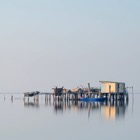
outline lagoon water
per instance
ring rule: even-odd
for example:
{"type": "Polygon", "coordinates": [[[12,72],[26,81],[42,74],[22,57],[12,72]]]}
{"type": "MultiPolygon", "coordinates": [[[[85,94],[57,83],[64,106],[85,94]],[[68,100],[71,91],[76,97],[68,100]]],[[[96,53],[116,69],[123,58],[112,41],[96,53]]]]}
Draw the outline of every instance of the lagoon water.
{"type": "Polygon", "coordinates": [[[44,95],[40,95],[39,102],[35,102],[32,98],[28,102],[27,98],[24,102],[23,95],[17,94],[13,94],[13,102],[11,99],[11,94],[1,94],[0,97],[0,139],[5,140],[39,140],[37,139],[44,140],[48,139],[53,140],[83,140],[88,139],[107,140],[111,139],[115,140],[122,139],[130,140],[135,139],[135,140],[140,138],[140,107],[139,109],[140,103],[140,94],[135,94],[133,99],[132,93],[129,96],[129,102],[124,104],[119,102],[117,103],[107,103],[109,104],[103,103],[98,103],[90,102],[92,103],[78,102],[53,102],[53,100],[45,102],[45,98],[44,95]]]}

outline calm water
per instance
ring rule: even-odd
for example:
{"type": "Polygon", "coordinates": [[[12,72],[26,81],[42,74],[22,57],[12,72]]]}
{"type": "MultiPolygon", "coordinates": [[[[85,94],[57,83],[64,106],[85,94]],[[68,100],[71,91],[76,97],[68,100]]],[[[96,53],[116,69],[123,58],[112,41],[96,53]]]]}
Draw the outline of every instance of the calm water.
{"type": "Polygon", "coordinates": [[[11,99],[11,94],[3,95],[1,93],[0,98],[0,139],[5,140],[32,140],[30,139],[37,140],[39,139],[44,140],[48,139],[53,140],[59,140],[57,139],[66,140],[73,140],[71,139],[83,140],[87,139],[110,140],[108,139],[118,140],[119,138],[129,140],[135,139],[139,139],[140,135],[139,131],[140,127],[140,95],[136,94],[134,96],[134,101],[131,94],[129,97],[129,103],[122,104],[118,102],[118,104],[107,104],[76,102],[53,102],[53,100],[46,102],[44,95],[40,95],[39,102],[34,102],[32,97],[29,102],[27,100],[23,101],[23,95],[14,94],[13,102],[11,99]]]}

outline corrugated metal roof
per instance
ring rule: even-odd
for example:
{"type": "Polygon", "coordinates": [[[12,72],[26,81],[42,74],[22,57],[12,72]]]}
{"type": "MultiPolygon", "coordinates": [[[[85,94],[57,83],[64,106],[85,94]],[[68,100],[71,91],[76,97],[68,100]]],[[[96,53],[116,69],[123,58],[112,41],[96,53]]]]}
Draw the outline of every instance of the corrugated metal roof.
{"type": "Polygon", "coordinates": [[[124,82],[120,82],[108,81],[98,81],[101,83],[119,83],[126,84],[124,82]]]}

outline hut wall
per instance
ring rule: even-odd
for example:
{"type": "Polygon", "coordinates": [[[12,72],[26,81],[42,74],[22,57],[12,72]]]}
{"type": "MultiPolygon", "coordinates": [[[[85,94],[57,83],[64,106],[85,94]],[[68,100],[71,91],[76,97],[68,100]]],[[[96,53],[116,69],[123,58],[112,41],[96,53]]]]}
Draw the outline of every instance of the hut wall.
{"type": "Polygon", "coordinates": [[[116,83],[101,83],[101,93],[110,93],[108,92],[115,93],[116,91],[116,83]]]}

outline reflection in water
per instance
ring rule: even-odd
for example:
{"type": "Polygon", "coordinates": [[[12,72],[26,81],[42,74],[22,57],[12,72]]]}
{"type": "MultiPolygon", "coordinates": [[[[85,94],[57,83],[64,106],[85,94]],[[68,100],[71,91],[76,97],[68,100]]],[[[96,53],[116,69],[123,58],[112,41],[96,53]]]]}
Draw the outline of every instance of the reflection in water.
{"type": "Polygon", "coordinates": [[[119,102],[121,101],[117,102],[114,104],[115,103],[110,103],[103,107],[105,116],[107,119],[111,119],[124,118],[125,116],[126,109],[128,105],[128,102],[119,102]]]}
{"type": "Polygon", "coordinates": [[[83,111],[87,111],[88,113],[88,117],[90,117],[90,113],[92,112],[97,113],[97,112],[102,114],[106,119],[111,119],[124,118],[125,114],[128,104],[128,102],[119,102],[121,101],[113,102],[88,102],[72,101],[66,101],[68,102],[62,101],[57,101],[53,102],[54,111],[57,113],[58,112],[63,112],[69,110],[78,112],[83,111]]]}
{"type": "MultiPolygon", "coordinates": [[[[45,100],[45,106],[48,107],[53,107],[55,113],[65,113],[66,111],[79,112],[84,112],[88,114],[88,117],[90,117],[91,113],[97,113],[101,114],[104,118],[108,119],[112,119],[123,118],[125,117],[125,113],[128,106],[128,102],[123,102],[119,101],[115,102],[116,101],[104,102],[90,102],[72,101],[63,101],[53,100],[52,104],[51,101],[52,100],[45,100]]],[[[26,102],[24,99],[24,106],[27,107],[39,108],[39,100],[35,100],[31,102],[32,101],[27,100],[26,102]]]]}
{"type": "Polygon", "coordinates": [[[29,96],[27,97],[27,101],[25,97],[27,96],[24,96],[24,107],[28,107],[39,108],[39,96],[37,95],[35,96],[33,96],[33,101],[30,101],[29,96]]]}
{"type": "Polygon", "coordinates": [[[37,101],[38,102],[34,101],[35,102],[31,101],[24,101],[24,107],[30,107],[35,108],[39,108],[39,102],[37,101]]]}

